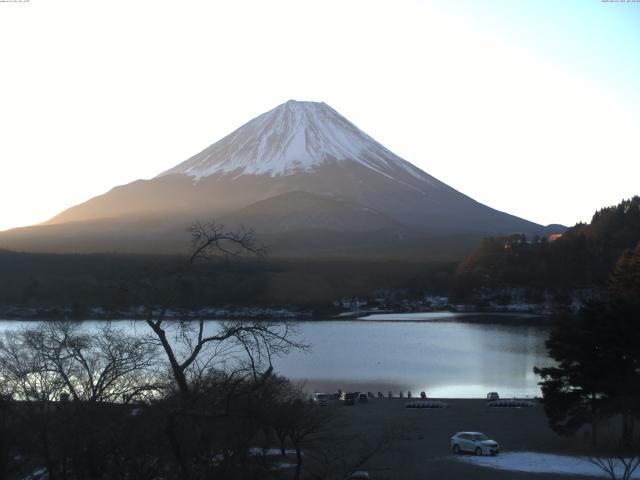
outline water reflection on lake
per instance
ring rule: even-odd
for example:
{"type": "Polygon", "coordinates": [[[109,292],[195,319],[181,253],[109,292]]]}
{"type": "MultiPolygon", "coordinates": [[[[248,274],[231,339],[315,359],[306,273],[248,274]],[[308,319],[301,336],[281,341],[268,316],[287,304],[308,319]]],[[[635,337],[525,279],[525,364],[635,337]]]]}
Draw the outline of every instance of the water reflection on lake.
{"type": "Polygon", "coordinates": [[[312,352],[308,354],[297,352],[275,362],[277,369],[289,378],[306,379],[306,387],[310,390],[336,391],[336,389],[381,392],[393,391],[394,395],[410,390],[415,395],[424,390],[431,397],[483,397],[488,391],[497,391],[503,396],[539,396],[538,378],[533,372],[533,367],[549,365],[544,344],[550,329],[530,324],[510,324],[511,319],[503,316],[493,318],[485,317],[482,323],[465,321],[466,315],[407,314],[345,322],[335,321],[302,323],[302,333],[306,342],[312,345],[312,352]],[[487,323],[493,320],[501,323],[487,323]]]}
{"type": "MultiPolygon", "coordinates": [[[[368,317],[362,320],[340,321],[306,321],[299,324],[302,340],[311,346],[310,352],[294,352],[285,357],[273,360],[277,372],[297,381],[304,381],[306,390],[315,391],[358,390],[387,393],[390,389],[396,397],[400,391],[410,391],[415,395],[424,390],[429,397],[480,397],[491,391],[497,391],[503,396],[533,396],[541,394],[532,367],[550,365],[544,344],[549,332],[548,328],[505,316],[493,317],[484,316],[481,323],[476,316],[446,313],[442,314],[412,314],[368,317]]],[[[143,322],[121,321],[120,325],[138,332],[146,332],[143,322]]],[[[2,321],[0,331],[28,325],[32,322],[2,321]]],[[[90,328],[98,322],[84,322],[90,328]]],[[[211,321],[209,327],[214,328],[215,322],[211,321]]]]}

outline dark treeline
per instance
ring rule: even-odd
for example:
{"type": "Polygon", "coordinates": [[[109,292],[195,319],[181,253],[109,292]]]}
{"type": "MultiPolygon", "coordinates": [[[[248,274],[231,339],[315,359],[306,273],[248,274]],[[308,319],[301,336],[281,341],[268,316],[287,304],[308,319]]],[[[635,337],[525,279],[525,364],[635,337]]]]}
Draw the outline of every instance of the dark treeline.
{"type": "MultiPolygon", "coordinates": [[[[372,297],[393,291],[400,296],[419,296],[426,292],[447,293],[455,262],[414,263],[395,261],[311,260],[260,258],[250,257],[227,261],[223,258],[214,259],[209,264],[197,266],[180,280],[180,290],[175,303],[176,308],[198,309],[203,307],[231,305],[244,306],[284,306],[321,312],[331,310],[333,301],[343,297],[372,297]]],[[[104,254],[96,255],[36,254],[0,251],[0,305],[16,305],[36,308],[69,307],[76,318],[86,317],[89,307],[103,307],[110,311],[117,312],[138,305],[137,300],[127,293],[131,286],[143,280],[150,280],[172,286],[184,257],[104,254]]]]}
{"type": "Polygon", "coordinates": [[[595,213],[589,224],[578,223],[556,240],[536,237],[528,238],[523,235],[485,238],[479,247],[458,266],[453,291],[455,297],[467,300],[482,291],[496,291],[502,288],[517,287],[529,289],[532,299],[546,290],[559,297],[569,289],[586,288],[605,289],[610,271],[619,257],[625,250],[634,248],[640,241],[640,197],[636,196],[617,205],[602,209],[595,213]]]}

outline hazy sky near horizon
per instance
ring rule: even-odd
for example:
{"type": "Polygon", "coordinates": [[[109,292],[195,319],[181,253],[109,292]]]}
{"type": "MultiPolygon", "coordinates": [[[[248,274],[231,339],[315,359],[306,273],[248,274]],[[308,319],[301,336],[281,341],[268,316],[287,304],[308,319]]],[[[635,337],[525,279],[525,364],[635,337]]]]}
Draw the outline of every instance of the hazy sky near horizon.
{"type": "Polygon", "coordinates": [[[136,1],[24,0],[0,2],[0,230],[40,222],[75,204],[139,178],[150,178],[195,154],[254,117],[290,99],[324,101],[386,147],[442,181],[485,204],[542,224],[587,222],[595,210],[640,193],[640,2],[589,0],[374,1],[272,1],[140,0],[136,1]]]}

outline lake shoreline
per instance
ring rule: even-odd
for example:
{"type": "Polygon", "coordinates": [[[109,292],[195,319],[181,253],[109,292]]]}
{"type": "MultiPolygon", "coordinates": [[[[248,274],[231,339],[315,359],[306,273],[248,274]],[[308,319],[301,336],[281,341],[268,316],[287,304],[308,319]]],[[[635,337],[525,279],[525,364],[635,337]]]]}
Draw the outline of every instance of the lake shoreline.
{"type": "MultiPolygon", "coordinates": [[[[462,311],[450,309],[419,311],[393,310],[368,310],[349,312],[318,312],[272,307],[229,307],[213,308],[186,311],[168,310],[165,316],[166,320],[246,320],[311,322],[338,321],[348,322],[373,320],[394,322],[421,321],[446,321],[447,316],[463,318],[465,322],[478,323],[537,324],[549,325],[553,316],[549,313],[544,313],[482,309],[478,310],[467,309],[462,311]],[[436,315],[433,320],[410,317],[431,314],[436,315]],[[384,320],[377,317],[386,316],[384,320]]],[[[147,316],[141,308],[122,311],[108,311],[100,307],[92,309],[81,315],[66,307],[44,307],[0,306],[0,321],[80,321],[89,320],[104,321],[145,320],[147,316]]]]}

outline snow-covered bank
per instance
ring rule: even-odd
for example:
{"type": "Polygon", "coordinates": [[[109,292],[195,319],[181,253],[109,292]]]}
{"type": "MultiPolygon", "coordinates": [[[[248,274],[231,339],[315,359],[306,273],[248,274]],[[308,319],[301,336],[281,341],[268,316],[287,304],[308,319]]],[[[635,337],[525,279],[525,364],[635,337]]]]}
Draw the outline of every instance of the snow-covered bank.
{"type": "Polygon", "coordinates": [[[357,317],[358,320],[375,321],[405,321],[409,322],[424,321],[443,321],[464,319],[473,320],[481,320],[485,318],[488,320],[501,318],[508,319],[512,319],[516,318],[523,319],[540,319],[541,315],[525,313],[484,312],[464,312],[440,311],[433,311],[431,312],[419,312],[407,313],[403,312],[393,313],[367,313],[357,317]]]}
{"type": "MultiPolygon", "coordinates": [[[[580,475],[603,478],[611,478],[603,470],[583,457],[531,452],[507,452],[494,457],[462,455],[454,458],[459,461],[465,462],[484,467],[497,469],[530,473],[550,473],[572,475],[580,475]]],[[[617,477],[622,478],[623,465],[617,460],[616,467],[617,477]]],[[[640,469],[636,471],[630,478],[635,479],[640,479],[640,469]]]]}

